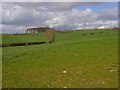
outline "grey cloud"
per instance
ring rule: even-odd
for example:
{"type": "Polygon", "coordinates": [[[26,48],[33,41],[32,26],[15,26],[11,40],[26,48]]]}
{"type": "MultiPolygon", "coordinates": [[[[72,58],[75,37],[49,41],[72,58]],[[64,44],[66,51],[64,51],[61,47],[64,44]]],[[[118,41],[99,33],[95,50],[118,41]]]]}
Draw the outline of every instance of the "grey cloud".
{"type": "MultiPolygon", "coordinates": [[[[1,27],[2,27],[2,33],[16,33],[17,32],[17,33],[23,33],[25,31],[25,28],[22,29],[22,28],[21,29],[19,27],[22,27],[22,26],[17,26],[17,25],[2,25],[1,27]]],[[[24,27],[24,26],[23,26],[24,27]]]]}
{"type": "Polygon", "coordinates": [[[10,3],[6,3],[4,4],[8,4],[12,6],[16,5],[17,6],[28,8],[33,9],[31,8],[35,8],[39,10],[43,10],[41,9],[54,12],[55,11],[66,11],[71,10],[75,7],[83,5],[88,5],[86,4],[93,5],[97,5],[102,3],[104,2],[8,2],[10,3]]]}
{"type": "MultiPolygon", "coordinates": [[[[24,32],[26,28],[31,27],[47,26],[51,26],[59,30],[67,29],[66,30],[70,29],[89,28],[98,28],[108,24],[110,25],[106,27],[110,27],[111,24],[113,24],[112,27],[118,26],[117,25],[117,16],[114,14],[117,13],[117,9],[109,9],[99,12],[101,13],[95,12],[89,8],[83,11],[78,10],[73,7],[76,7],[77,5],[90,4],[90,3],[68,3],[70,4],[64,3],[27,3],[4,3],[2,13],[3,14],[2,16],[3,22],[2,20],[3,28],[3,32],[5,33],[10,32],[14,33],[15,32],[20,32],[18,33],[24,32]]],[[[100,3],[98,3],[91,3],[92,6],[93,4],[96,5],[100,3]]]]}
{"type": "MultiPolygon", "coordinates": [[[[2,22],[2,8],[0,8],[0,34],[2,31],[2,24],[1,26],[2,22]]],[[[2,7],[2,4],[0,2],[0,7],[2,7]]]]}
{"type": "Polygon", "coordinates": [[[101,20],[117,20],[118,18],[118,9],[117,8],[114,8],[110,9],[104,10],[100,12],[99,13],[98,19],[101,20]]]}
{"type": "Polygon", "coordinates": [[[6,24],[11,25],[22,25],[32,22],[33,18],[32,12],[33,14],[32,10],[26,9],[20,7],[19,9],[19,7],[17,8],[13,9],[15,8],[10,8],[2,10],[2,24],[4,24],[8,25],[6,24]]]}
{"type": "Polygon", "coordinates": [[[60,11],[63,10],[61,11],[66,10],[70,10],[75,6],[80,4],[81,3],[72,2],[68,2],[70,3],[66,2],[62,3],[64,2],[11,2],[9,3],[4,3],[6,6],[8,4],[12,6],[16,6],[14,5],[26,8],[31,8],[29,9],[35,8],[39,10],[43,10],[40,8],[45,8],[44,11],[45,9],[51,11],[56,11],[56,10],[60,11]]]}

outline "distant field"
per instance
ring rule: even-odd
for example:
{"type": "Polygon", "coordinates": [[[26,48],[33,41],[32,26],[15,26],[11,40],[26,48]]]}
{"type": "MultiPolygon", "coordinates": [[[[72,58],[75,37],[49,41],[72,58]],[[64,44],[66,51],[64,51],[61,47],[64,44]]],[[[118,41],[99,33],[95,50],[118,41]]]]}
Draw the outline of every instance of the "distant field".
{"type": "MultiPolygon", "coordinates": [[[[22,46],[10,47],[0,48],[1,49],[3,50],[2,57],[3,75],[2,79],[3,88],[117,88],[118,86],[118,31],[116,30],[89,30],[85,31],[78,31],[68,32],[64,33],[56,32],[56,35],[55,42],[51,44],[47,43],[47,44],[38,45],[22,46]]],[[[19,42],[38,41],[47,41],[47,37],[46,37],[43,32],[38,34],[20,35],[6,35],[8,34],[2,36],[3,43],[19,42]]]]}

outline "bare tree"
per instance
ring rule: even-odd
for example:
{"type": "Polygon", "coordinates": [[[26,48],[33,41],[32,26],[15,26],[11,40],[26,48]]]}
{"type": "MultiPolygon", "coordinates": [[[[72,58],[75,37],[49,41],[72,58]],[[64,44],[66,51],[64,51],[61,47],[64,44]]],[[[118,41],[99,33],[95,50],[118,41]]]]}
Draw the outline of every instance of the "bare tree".
{"type": "Polygon", "coordinates": [[[53,28],[48,28],[46,32],[47,38],[48,36],[48,41],[49,43],[53,43],[55,38],[55,29],[53,28]]]}

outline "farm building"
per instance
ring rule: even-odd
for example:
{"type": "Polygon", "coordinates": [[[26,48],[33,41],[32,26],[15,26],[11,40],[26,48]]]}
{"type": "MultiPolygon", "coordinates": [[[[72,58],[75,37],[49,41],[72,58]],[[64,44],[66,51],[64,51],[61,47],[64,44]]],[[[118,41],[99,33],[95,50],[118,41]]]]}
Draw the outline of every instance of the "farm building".
{"type": "Polygon", "coordinates": [[[30,28],[26,29],[26,33],[35,33],[44,32],[48,31],[46,30],[51,28],[48,27],[40,27],[36,28],[30,28]]]}

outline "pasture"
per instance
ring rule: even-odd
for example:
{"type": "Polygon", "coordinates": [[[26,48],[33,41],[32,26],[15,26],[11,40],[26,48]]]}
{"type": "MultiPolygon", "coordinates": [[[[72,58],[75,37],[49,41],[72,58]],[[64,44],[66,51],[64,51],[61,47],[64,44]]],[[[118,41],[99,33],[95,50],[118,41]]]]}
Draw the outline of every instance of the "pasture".
{"type": "MultiPolygon", "coordinates": [[[[54,43],[48,44],[50,43],[38,45],[8,47],[0,48],[1,50],[2,48],[2,75],[3,73],[2,80],[2,87],[5,88],[117,88],[118,86],[118,31],[116,30],[108,31],[110,30],[87,30],[83,31],[79,31],[67,32],[62,33],[60,32],[56,32],[55,41],[54,43]]],[[[19,42],[38,41],[47,41],[47,37],[42,33],[38,33],[40,34],[18,35],[12,35],[4,34],[2,35],[2,39],[3,43],[19,42]]]]}

